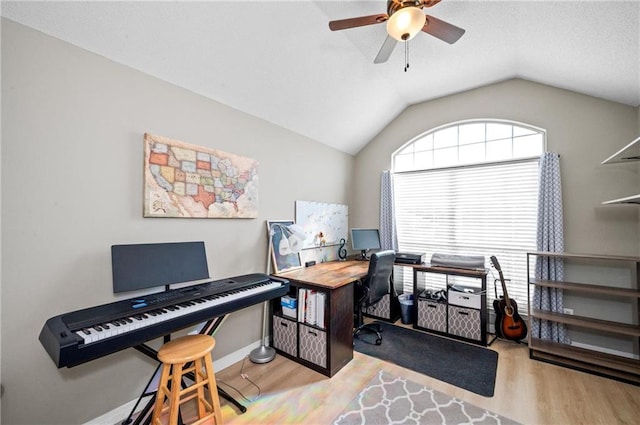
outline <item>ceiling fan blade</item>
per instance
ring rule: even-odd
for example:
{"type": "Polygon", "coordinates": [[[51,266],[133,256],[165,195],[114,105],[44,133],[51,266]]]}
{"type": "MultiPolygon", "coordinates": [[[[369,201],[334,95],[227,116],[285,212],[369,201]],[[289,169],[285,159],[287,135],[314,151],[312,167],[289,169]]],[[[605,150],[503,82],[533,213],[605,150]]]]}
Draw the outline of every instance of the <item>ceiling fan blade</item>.
{"type": "Polygon", "coordinates": [[[426,22],[422,30],[424,32],[429,34],[450,44],[455,43],[465,32],[465,30],[456,26],[426,14],[426,22]]]}
{"type": "Polygon", "coordinates": [[[390,36],[387,36],[381,47],[381,48],[374,60],[374,64],[382,63],[386,62],[389,58],[395,47],[397,43],[397,40],[390,36]]]}
{"type": "Polygon", "coordinates": [[[440,2],[442,0],[424,0],[423,2],[423,6],[428,8],[433,6],[440,2]]]}
{"type": "Polygon", "coordinates": [[[363,26],[385,22],[389,16],[386,14],[378,14],[374,15],[364,16],[339,20],[329,21],[329,28],[333,31],[346,29],[363,26]]]}

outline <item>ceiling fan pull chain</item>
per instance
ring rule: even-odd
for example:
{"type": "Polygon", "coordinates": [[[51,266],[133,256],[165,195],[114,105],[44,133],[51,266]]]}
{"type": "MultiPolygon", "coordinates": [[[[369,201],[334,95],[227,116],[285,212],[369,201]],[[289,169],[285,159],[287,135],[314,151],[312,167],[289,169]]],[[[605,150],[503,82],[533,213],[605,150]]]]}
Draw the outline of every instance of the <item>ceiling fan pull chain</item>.
{"type": "Polygon", "coordinates": [[[405,41],[405,65],[404,72],[408,72],[407,71],[409,67],[409,62],[408,58],[409,54],[409,42],[407,41],[405,41]]]}

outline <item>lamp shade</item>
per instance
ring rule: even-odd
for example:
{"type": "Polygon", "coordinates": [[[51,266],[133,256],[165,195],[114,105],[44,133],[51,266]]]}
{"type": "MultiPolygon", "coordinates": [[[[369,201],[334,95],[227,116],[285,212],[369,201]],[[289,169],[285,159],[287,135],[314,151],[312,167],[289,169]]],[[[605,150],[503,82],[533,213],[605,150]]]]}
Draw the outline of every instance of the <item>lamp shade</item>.
{"type": "Polygon", "coordinates": [[[281,226],[282,236],[280,240],[278,250],[281,255],[286,255],[300,252],[305,238],[304,230],[301,226],[296,224],[285,226],[281,226]]]}
{"type": "Polygon", "coordinates": [[[279,245],[278,251],[280,255],[287,255],[292,254],[292,251],[288,240],[286,237],[282,236],[280,240],[279,245]]]}
{"type": "Polygon", "coordinates": [[[292,253],[296,253],[300,252],[303,246],[303,243],[305,239],[305,235],[303,227],[297,224],[292,224],[287,227],[287,230],[291,232],[287,239],[288,239],[289,245],[292,253]]]}
{"type": "Polygon", "coordinates": [[[390,36],[399,41],[407,41],[413,38],[417,33],[421,31],[424,26],[427,18],[421,9],[412,6],[403,8],[392,14],[387,21],[387,31],[390,36]]]}

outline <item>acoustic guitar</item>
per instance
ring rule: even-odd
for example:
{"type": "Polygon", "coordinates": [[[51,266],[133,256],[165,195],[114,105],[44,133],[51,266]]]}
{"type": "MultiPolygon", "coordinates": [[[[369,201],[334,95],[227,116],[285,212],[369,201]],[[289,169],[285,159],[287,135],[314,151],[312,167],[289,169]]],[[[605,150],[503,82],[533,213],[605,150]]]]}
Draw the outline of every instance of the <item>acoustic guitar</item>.
{"type": "Polygon", "coordinates": [[[509,298],[503,274],[496,256],[491,256],[490,261],[498,272],[504,296],[499,299],[494,300],[493,304],[496,315],[495,328],[496,335],[500,338],[518,341],[526,337],[527,333],[527,329],[526,325],[521,317],[518,313],[517,305],[515,301],[509,298]]]}

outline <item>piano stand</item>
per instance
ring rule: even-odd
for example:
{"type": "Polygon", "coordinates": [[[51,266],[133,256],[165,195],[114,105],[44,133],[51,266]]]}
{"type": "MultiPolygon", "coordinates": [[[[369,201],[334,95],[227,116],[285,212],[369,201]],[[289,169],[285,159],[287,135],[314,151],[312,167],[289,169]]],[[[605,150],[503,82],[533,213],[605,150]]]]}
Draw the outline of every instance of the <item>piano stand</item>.
{"type": "Polygon", "coordinates": [[[218,392],[220,396],[221,396],[234,405],[239,409],[241,413],[244,413],[248,410],[245,406],[240,403],[223,389],[218,386],[218,392]]]}
{"type": "MultiPolygon", "coordinates": [[[[150,387],[161,366],[157,357],[157,351],[144,344],[132,347],[159,363],[141,395],[138,399],[132,410],[126,419],[120,425],[127,425],[131,424],[138,425],[143,424],[147,425],[151,423],[151,418],[156,397],[157,390],[149,390],[150,387]],[[142,399],[151,395],[150,399],[142,409],[134,421],[133,416],[142,399]]],[[[213,335],[225,319],[226,315],[224,315],[207,321],[199,332],[200,334],[213,335]]],[[[243,414],[248,409],[239,402],[223,389],[218,386],[218,394],[234,405],[243,414]]],[[[164,341],[165,343],[170,340],[170,336],[165,336],[164,341]]],[[[182,423],[180,416],[179,423],[182,423]]]]}

